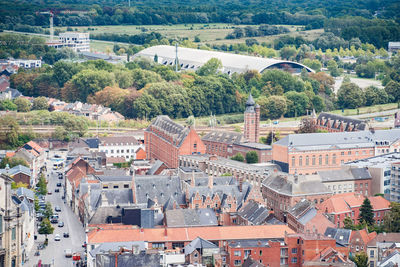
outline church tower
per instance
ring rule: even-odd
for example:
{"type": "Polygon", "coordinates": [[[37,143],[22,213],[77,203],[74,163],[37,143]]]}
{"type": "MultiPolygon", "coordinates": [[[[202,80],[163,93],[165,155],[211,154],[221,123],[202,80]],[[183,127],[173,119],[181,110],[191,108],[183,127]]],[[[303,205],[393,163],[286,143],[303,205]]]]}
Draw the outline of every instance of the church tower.
{"type": "Polygon", "coordinates": [[[246,102],[246,108],[244,114],[244,136],[247,142],[259,142],[259,138],[260,116],[260,105],[256,104],[251,94],[251,92],[248,99],[246,102]]]}

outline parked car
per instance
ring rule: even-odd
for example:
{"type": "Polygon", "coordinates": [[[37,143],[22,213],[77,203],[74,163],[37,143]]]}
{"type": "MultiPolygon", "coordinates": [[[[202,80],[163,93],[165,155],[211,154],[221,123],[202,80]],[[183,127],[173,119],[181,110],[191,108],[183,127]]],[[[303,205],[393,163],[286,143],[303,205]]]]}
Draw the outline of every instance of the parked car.
{"type": "Polygon", "coordinates": [[[72,257],[72,250],[70,249],[65,249],[65,257],[68,257],[66,258],[71,257],[72,257]]]}
{"type": "Polygon", "coordinates": [[[59,193],[59,189],[57,187],[55,190],[55,193],[59,193]]]}
{"type": "Polygon", "coordinates": [[[59,220],[58,227],[64,227],[64,222],[60,221],[59,220]]]}
{"type": "Polygon", "coordinates": [[[56,234],[54,238],[55,241],[60,241],[61,239],[60,235],[58,234],[56,234]]]}
{"type": "Polygon", "coordinates": [[[61,183],[56,183],[58,184],[55,186],[60,187],[63,185],[61,183]]]}
{"type": "Polygon", "coordinates": [[[64,238],[68,238],[69,237],[69,233],[68,232],[64,232],[63,235],[64,238]]]}
{"type": "Polygon", "coordinates": [[[47,191],[49,192],[46,194],[51,195],[52,195],[52,192],[51,191],[47,191]]]}
{"type": "Polygon", "coordinates": [[[55,209],[56,212],[61,212],[61,208],[58,206],[56,206],[55,209]]]}

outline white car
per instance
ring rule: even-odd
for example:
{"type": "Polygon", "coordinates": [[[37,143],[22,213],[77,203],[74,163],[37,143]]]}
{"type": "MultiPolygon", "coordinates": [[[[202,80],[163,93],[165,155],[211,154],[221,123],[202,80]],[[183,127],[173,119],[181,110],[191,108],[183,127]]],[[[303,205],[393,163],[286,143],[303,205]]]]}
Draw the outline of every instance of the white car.
{"type": "Polygon", "coordinates": [[[72,250],[70,249],[65,249],[65,257],[72,257],[72,250]]]}
{"type": "Polygon", "coordinates": [[[56,234],[54,238],[55,241],[60,241],[61,239],[60,235],[58,234],[56,234]]]}

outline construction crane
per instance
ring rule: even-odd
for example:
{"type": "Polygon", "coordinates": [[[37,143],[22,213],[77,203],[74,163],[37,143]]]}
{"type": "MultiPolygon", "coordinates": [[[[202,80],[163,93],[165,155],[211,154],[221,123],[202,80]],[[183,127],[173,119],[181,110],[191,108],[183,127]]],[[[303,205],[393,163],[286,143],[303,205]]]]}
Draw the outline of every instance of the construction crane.
{"type": "Polygon", "coordinates": [[[54,13],[51,11],[47,11],[43,12],[40,12],[40,14],[49,14],[50,16],[50,42],[53,42],[54,36],[54,26],[53,28],[54,13]]]}

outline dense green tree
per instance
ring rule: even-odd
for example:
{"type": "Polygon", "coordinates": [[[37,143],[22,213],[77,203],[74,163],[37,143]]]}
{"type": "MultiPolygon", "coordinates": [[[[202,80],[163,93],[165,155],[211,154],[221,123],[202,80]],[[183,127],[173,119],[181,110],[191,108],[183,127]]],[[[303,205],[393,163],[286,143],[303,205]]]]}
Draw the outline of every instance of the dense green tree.
{"type": "Polygon", "coordinates": [[[114,75],[104,70],[85,69],[78,73],[74,75],[70,81],[78,89],[79,96],[77,96],[81,101],[86,102],[87,97],[103,89],[107,86],[110,86],[114,84],[114,75]]]}
{"type": "Polygon", "coordinates": [[[245,159],[242,154],[238,152],[237,154],[230,158],[233,160],[239,161],[240,162],[244,162],[245,159]]]}
{"type": "Polygon", "coordinates": [[[280,54],[281,58],[286,60],[293,59],[297,56],[296,55],[297,51],[295,47],[285,47],[280,50],[280,54]]]}
{"type": "Polygon", "coordinates": [[[384,221],[384,228],[386,232],[400,232],[400,203],[392,202],[391,201],[390,208],[391,208],[389,212],[386,215],[384,221]]]}
{"type": "Polygon", "coordinates": [[[52,206],[50,202],[46,202],[44,211],[43,213],[44,217],[48,219],[53,215],[53,211],[52,206]]]}
{"type": "Polygon", "coordinates": [[[280,138],[280,132],[278,131],[274,133],[273,131],[270,131],[267,136],[268,137],[260,137],[260,142],[265,144],[270,145],[275,142],[279,140],[280,138]]]}
{"type": "Polygon", "coordinates": [[[14,100],[14,103],[17,107],[18,112],[26,112],[30,111],[31,107],[31,103],[28,99],[21,97],[19,97],[14,100]]]}
{"type": "Polygon", "coordinates": [[[14,116],[10,115],[8,115],[0,117],[0,128],[4,128],[3,129],[0,133],[0,146],[4,149],[16,148],[20,145],[19,141],[20,129],[19,125],[14,116]]]}
{"type": "Polygon", "coordinates": [[[47,241],[47,235],[52,234],[53,234],[54,230],[54,229],[51,224],[48,218],[44,218],[40,224],[39,226],[38,233],[40,234],[44,234],[47,241]]]}
{"type": "Polygon", "coordinates": [[[23,159],[18,157],[14,157],[10,158],[8,157],[4,157],[2,161],[0,163],[0,169],[4,169],[8,163],[8,165],[11,169],[12,168],[16,166],[21,165],[27,167],[29,167],[28,163],[23,159]]]}
{"type": "Polygon", "coordinates": [[[133,86],[137,88],[138,90],[143,88],[144,87],[148,84],[152,83],[161,82],[162,80],[161,76],[158,74],[152,71],[143,69],[134,69],[132,72],[133,82],[133,86]]]}
{"type": "Polygon", "coordinates": [[[44,97],[38,97],[34,99],[32,105],[32,110],[47,110],[49,106],[48,103],[47,99],[44,97]]]}
{"type": "Polygon", "coordinates": [[[352,221],[351,217],[345,217],[344,222],[344,228],[347,229],[354,230],[355,228],[353,223],[353,219],[352,221]]]}
{"type": "Polygon", "coordinates": [[[361,65],[357,65],[355,69],[357,76],[363,78],[374,78],[375,76],[375,69],[373,65],[369,64],[359,64],[361,65]]]}
{"type": "Polygon", "coordinates": [[[39,179],[38,183],[36,185],[38,188],[38,192],[42,195],[46,195],[47,193],[47,182],[43,174],[42,174],[39,179]]]}
{"type": "Polygon", "coordinates": [[[120,69],[114,71],[115,79],[118,84],[119,87],[124,89],[132,86],[133,84],[133,78],[131,72],[131,71],[120,69]]]}
{"type": "Polygon", "coordinates": [[[197,73],[202,76],[206,76],[210,75],[215,74],[221,69],[223,68],[222,63],[219,59],[215,58],[211,58],[211,59],[207,61],[204,65],[197,70],[197,73]]]}
{"type": "Polygon", "coordinates": [[[392,80],[385,86],[385,90],[389,98],[389,102],[396,102],[400,101],[400,82],[395,82],[397,81],[392,80]]]}
{"type": "Polygon", "coordinates": [[[303,64],[309,67],[317,72],[319,72],[321,70],[322,66],[321,62],[317,59],[312,59],[314,60],[307,58],[305,60],[304,58],[303,64]]]}
{"type": "Polygon", "coordinates": [[[294,76],[293,77],[290,73],[280,70],[267,70],[262,73],[261,81],[262,80],[265,84],[271,81],[271,85],[275,87],[275,86],[280,85],[284,90],[284,92],[293,91],[301,92],[305,89],[303,81],[301,81],[298,77],[294,76]]]}
{"type": "Polygon", "coordinates": [[[384,104],[388,102],[388,96],[385,90],[384,89],[380,89],[374,86],[370,86],[364,89],[364,90],[366,101],[365,105],[368,106],[370,106],[380,104],[384,104]]]}
{"type": "Polygon", "coordinates": [[[270,119],[278,119],[282,117],[286,112],[287,107],[286,100],[284,97],[280,96],[271,96],[267,98],[261,98],[258,102],[260,106],[260,112],[262,117],[270,119]]]}
{"type": "Polygon", "coordinates": [[[331,76],[336,77],[340,76],[341,74],[337,64],[335,60],[330,60],[327,65],[327,67],[329,71],[331,76]]]}
{"type": "Polygon", "coordinates": [[[53,69],[53,76],[55,81],[57,81],[60,87],[64,86],[64,84],[68,81],[76,74],[80,71],[81,67],[81,65],[72,62],[60,61],[59,61],[54,64],[53,69]]]}
{"type": "Polygon", "coordinates": [[[364,252],[360,252],[355,255],[354,258],[351,258],[354,263],[355,263],[357,267],[367,267],[369,266],[368,261],[368,257],[366,253],[364,252]]]}
{"type": "Polygon", "coordinates": [[[11,111],[17,110],[17,105],[15,104],[10,100],[6,99],[7,100],[0,101],[0,110],[11,111]]]}
{"type": "Polygon", "coordinates": [[[365,198],[362,205],[360,209],[359,220],[360,221],[364,221],[368,224],[366,225],[374,225],[375,221],[374,220],[374,215],[372,210],[372,206],[369,199],[367,198],[365,198]]]}
{"type": "Polygon", "coordinates": [[[339,89],[337,94],[338,98],[338,105],[342,108],[355,108],[363,106],[365,103],[365,95],[361,88],[355,84],[353,83],[346,83],[344,82],[339,89]]]}
{"type": "Polygon", "coordinates": [[[301,116],[306,114],[306,110],[310,108],[310,100],[307,95],[303,92],[299,93],[297,92],[291,91],[284,94],[287,100],[287,109],[286,116],[293,117],[301,116]]]}
{"type": "Polygon", "coordinates": [[[250,151],[246,153],[246,162],[249,164],[258,163],[258,155],[256,151],[250,151]]]}
{"type": "Polygon", "coordinates": [[[59,140],[61,140],[68,141],[69,139],[68,133],[67,132],[63,126],[56,126],[54,132],[52,134],[52,138],[59,140]]]}

